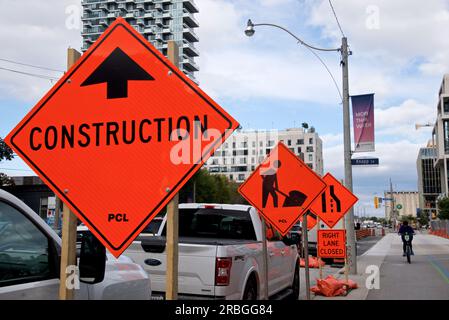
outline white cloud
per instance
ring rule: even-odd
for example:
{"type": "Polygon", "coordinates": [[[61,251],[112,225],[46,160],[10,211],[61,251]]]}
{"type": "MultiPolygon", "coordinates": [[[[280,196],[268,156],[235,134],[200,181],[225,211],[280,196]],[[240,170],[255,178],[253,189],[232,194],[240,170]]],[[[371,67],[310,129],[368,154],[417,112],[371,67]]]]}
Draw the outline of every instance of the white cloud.
{"type": "MultiPolygon", "coordinates": [[[[12,60],[65,71],[66,65],[66,51],[69,46],[80,49],[81,44],[81,29],[70,30],[66,26],[66,20],[69,16],[64,12],[69,5],[79,5],[79,1],[73,0],[35,0],[26,2],[22,1],[0,0],[0,8],[7,8],[7,10],[0,10],[0,42],[2,46],[0,58],[12,60]]],[[[36,102],[52,85],[50,81],[12,73],[0,69],[0,96],[4,99],[10,98],[28,102],[32,101],[36,102]]],[[[48,75],[52,77],[61,77],[60,73],[14,65],[1,61],[0,67],[19,70],[36,74],[48,75]]]]}

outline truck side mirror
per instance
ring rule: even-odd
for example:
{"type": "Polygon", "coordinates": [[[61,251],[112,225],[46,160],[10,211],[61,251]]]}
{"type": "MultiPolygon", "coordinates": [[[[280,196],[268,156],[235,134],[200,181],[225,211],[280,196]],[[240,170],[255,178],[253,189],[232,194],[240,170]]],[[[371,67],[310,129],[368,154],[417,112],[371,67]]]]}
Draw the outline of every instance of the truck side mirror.
{"type": "Polygon", "coordinates": [[[90,232],[85,232],[82,237],[81,248],[79,262],[80,281],[85,283],[92,284],[98,283],[103,281],[105,273],[106,261],[106,249],[96,237],[90,232]]]}
{"type": "Polygon", "coordinates": [[[282,242],[283,240],[284,244],[289,245],[287,246],[294,245],[298,245],[300,241],[300,237],[296,234],[291,234],[288,236],[283,237],[282,242]]]}

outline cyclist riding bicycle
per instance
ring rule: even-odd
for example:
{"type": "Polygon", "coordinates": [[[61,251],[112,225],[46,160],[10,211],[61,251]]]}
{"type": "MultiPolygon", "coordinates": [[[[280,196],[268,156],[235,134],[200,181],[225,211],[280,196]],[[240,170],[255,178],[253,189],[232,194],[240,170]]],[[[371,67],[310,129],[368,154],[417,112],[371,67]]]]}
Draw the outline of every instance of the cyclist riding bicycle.
{"type": "Polygon", "coordinates": [[[415,233],[413,229],[413,228],[408,225],[408,221],[404,221],[401,226],[398,232],[401,236],[401,237],[403,244],[403,256],[406,256],[406,246],[407,242],[405,239],[405,235],[408,234],[409,236],[409,243],[411,251],[411,255],[414,255],[412,244],[413,236],[415,233]]]}

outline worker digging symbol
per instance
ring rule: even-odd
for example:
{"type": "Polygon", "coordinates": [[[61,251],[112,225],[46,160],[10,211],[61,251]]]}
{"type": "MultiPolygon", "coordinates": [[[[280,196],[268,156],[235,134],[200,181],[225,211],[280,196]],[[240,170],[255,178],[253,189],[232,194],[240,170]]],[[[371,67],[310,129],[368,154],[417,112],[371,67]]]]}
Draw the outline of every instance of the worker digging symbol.
{"type": "Polygon", "coordinates": [[[262,207],[265,208],[270,194],[273,199],[273,205],[276,209],[278,206],[278,197],[275,191],[280,187],[278,186],[277,171],[281,167],[281,163],[279,160],[275,160],[270,168],[263,172],[261,174],[263,180],[262,187],[262,207]]]}
{"type": "MultiPolygon", "coordinates": [[[[329,192],[332,199],[330,199],[330,212],[333,213],[334,213],[334,202],[336,205],[336,212],[341,212],[341,203],[340,199],[336,197],[334,189],[334,185],[330,185],[329,188],[329,192]]],[[[322,212],[325,213],[327,212],[326,203],[326,194],[324,191],[322,194],[322,212]]]]}
{"type": "Polygon", "coordinates": [[[275,160],[269,168],[261,173],[263,181],[262,186],[262,207],[265,208],[267,204],[269,195],[273,198],[273,207],[278,208],[278,193],[285,197],[282,207],[293,207],[300,206],[304,203],[307,198],[305,194],[299,191],[295,190],[290,191],[288,195],[283,192],[279,189],[277,174],[280,167],[282,163],[278,160],[275,160]]]}

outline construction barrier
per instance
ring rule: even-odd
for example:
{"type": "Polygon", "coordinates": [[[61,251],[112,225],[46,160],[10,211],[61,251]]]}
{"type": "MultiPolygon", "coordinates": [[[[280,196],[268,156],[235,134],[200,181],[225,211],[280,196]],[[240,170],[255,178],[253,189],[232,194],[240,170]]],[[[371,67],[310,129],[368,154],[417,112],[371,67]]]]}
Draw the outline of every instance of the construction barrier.
{"type": "Polygon", "coordinates": [[[449,239],[449,220],[439,220],[435,221],[431,221],[430,224],[430,228],[429,233],[433,235],[449,239]]]}
{"type": "Polygon", "coordinates": [[[384,228],[380,229],[368,228],[362,228],[364,229],[356,230],[356,239],[358,240],[371,236],[383,236],[385,235],[385,231],[384,228]]]}

